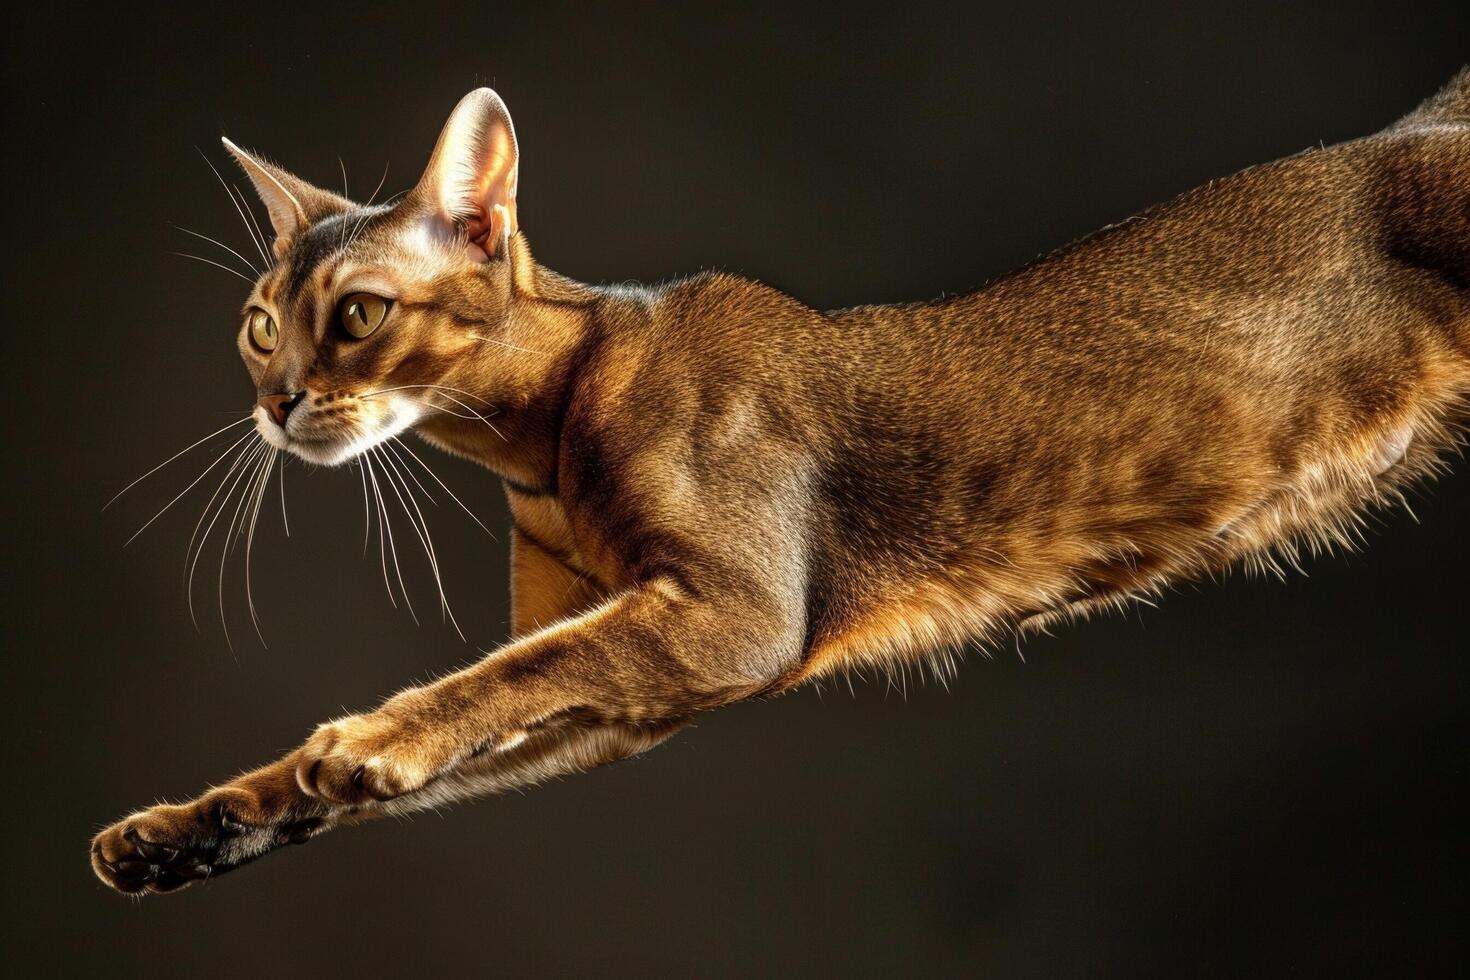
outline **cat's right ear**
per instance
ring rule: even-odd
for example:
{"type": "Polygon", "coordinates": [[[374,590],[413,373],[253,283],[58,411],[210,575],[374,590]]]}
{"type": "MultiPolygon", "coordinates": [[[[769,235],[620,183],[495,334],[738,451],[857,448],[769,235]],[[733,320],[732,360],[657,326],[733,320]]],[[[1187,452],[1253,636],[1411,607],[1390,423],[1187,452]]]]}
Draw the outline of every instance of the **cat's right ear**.
{"type": "Polygon", "coordinates": [[[352,205],[346,199],[316,187],[277,166],[242,149],[227,138],[222,138],[222,143],[244,170],[266,208],[275,234],[273,249],[277,256],[283,255],[294,238],[317,220],[349,209],[352,205]]]}

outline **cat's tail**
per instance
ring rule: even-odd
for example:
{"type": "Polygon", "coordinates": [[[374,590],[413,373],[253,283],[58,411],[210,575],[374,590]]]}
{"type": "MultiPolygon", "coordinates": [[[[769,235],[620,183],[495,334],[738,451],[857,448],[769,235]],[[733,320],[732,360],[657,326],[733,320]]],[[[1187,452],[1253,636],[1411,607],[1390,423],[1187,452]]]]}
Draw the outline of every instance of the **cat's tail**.
{"type": "Polygon", "coordinates": [[[1390,130],[1410,129],[1429,126],[1458,125],[1470,126],[1470,65],[1466,65],[1454,76],[1437,93],[1426,100],[1410,113],[1391,126],[1390,130]]]}

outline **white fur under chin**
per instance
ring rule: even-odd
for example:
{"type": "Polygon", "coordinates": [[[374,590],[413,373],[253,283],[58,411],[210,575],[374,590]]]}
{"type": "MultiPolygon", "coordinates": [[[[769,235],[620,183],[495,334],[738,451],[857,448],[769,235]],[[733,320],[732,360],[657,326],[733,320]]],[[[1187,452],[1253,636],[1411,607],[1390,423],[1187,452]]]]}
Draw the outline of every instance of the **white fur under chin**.
{"type": "Polygon", "coordinates": [[[355,437],[346,440],[326,442],[292,437],[292,423],[297,416],[290,416],[284,430],[272,420],[264,408],[257,406],[253,413],[256,431],[267,444],[277,449],[287,451],[305,461],[324,466],[335,467],[347,462],[412,427],[420,419],[420,408],[409,399],[384,399],[384,408],[355,437]]]}

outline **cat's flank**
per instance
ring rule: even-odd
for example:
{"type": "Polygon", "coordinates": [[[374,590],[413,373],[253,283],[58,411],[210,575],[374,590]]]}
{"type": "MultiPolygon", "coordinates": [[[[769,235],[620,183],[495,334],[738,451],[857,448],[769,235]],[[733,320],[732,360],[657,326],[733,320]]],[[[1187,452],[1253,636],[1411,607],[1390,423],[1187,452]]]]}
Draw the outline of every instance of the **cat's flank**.
{"type": "Polygon", "coordinates": [[[477,460],[504,481],[512,513],[513,639],[475,665],[318,728],[298,750],[188,802],[138,811],[96,836],[90,858],[99,877],[122,892],[169,891],[334,828],[522,785],[636,754],[669,737],[698,712],[855,668],[893,669],[1240,563],[1290,559],[1298,546],[1347,541],[1360,514],[1436,468],[1455,445],[1470,391],[1470,68],[1412,114],[1380,134],[1256,167],[1198,189],[962,296],[931,303],[820,312],[756,281],[706,274],[655,288],[587,287],[536,264],[517,218],[518,144],[503,101],[484,88],[455,108],[417,186],[396,204],[357,205],[227,143],[269,210],[274,257],[245,300],[238,349],[256,385],[255,429],[266,445],[319,463],[340,464],[411,428],[432,445],[477,460]]]}

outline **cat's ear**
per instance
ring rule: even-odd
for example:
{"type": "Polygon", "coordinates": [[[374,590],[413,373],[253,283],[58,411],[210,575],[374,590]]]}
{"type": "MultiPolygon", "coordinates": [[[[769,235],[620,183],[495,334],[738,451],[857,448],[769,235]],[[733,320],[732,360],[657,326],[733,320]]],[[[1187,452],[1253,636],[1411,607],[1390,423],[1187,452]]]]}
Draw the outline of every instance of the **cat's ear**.
{"type": "Polygon", "coordinates": [[[222,136],[222,143],[243,169],[266,207],[275,235],[273,250],[279,255],[284,254],[292,239],[316,221],[351,208],[351,202],[337,195],[314,186],[264,159],[254,156],[222,136]]]}
{"type": "Polygon", "coordinates": [[[490,88],[480,88],[466,95],[453,110],[439,138],[428,165],[411,196],[443,234],[466,233],[474,258],[503,256],[509,241],[517,232],[516,199],[518,176],[518,148],[511,119],[503,100],[490,88]]]}

